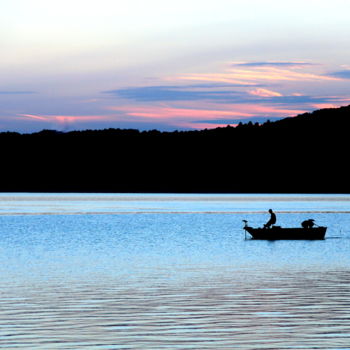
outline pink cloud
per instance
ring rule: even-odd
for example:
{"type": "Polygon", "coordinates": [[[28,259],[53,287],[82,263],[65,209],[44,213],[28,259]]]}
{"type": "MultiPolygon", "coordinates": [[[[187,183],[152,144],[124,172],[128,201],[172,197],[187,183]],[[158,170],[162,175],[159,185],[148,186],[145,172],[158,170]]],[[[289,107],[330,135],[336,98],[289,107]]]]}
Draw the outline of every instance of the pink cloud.
{"type": "Polygon", "coordinates": [[[311,71],[315,67],[311,66],[304,66],[303,68],[301,62],[299,67],[296,62],[296,66],[284,67],[285,68],[270,66],[261,66],[241,68],[236,67],[227,69],[223,72],[219,73],[197,73],[181,75],[172,79],[177,80],[184,80],[228,83],[241,84],[249,86],[261,82],[290,81],[290,82],[305,81],[342,81],[341,77],[328,76],[324,74],[311,71]]]}
{"type": "Polygon", "coordinates": [[[225,105],[225,110],[221,109],[217,109],[217,106],[209,103],[203,103],[206,109],[184,108],[180,108],[164,106],[119,106],[109,107],[109,109],[123,113],[127,116],[132,117],[131,121],[146,121],[151,123],[163,120],[165,124],[176,127],[196,129],[224,127],[229,124],[233,126],[236,125],[232,120],[243,120],[255,117],[265,117],[269,118],[294,116],[306,112],[304,109],[290,109],[272,105],[242,104],[233,104],[225,105]],[[219,123],[214,123],[215,119],[219,119],[219,123]],[[222,121],[227,119],[227,124],[222,121]]]}
{"type": "Polygon", "coordinates": [[[339,105],[331,103],[320,103],[318,104],[314,104],[313,107],[317,109],[330,108],[334,108],[339,107],[339,105]]]}
{"type": "Polygon", "coordinates": [[[243,109],[243,110],[247,109],[253,114],[256,116],[266,116],[264,117],[273,116],[283,117],[288,116],[294,116],[298,114],[304,113],[306,111],[303,109],[298,109],[290,108],[292,109],[285,108],[281,108],[277,106],[259,105],[253,104],[251,105],[233,105],[232,108],[236,108],[236,110],[243,109]]]}
{"type": "Polygon", "coordinates": [[[184,118],[193,120],[200,119],[211,119],[214,117],[252,117],[253,115],[247,112],[240,111],[238,112],[232,109],[231,110],[225,109],[226,110],[218,109],[206,109],[184,108],[169,107],[157,106],[144,106],[140,107],[130,106],[123,106],[119,107],[110,107],[109,109],[116,111],[123,111],[126,115],[130,116],[147,118],[162,119],[167,119],[184,118]]]}
{"type": "Polygon", "coordinates": [[[67,115],[47,115],[25,114],[19,114],[17,117],[30,119],[34,121],[40,121],[48,124],[50,128],[52,127],[59,130],[63,130],[70,129],[71,125],[78,126],[80,122],[97,122],[114,121],[113,116],[103,115],[81,115],[77,116],[67,115]]]}
{"type": "Polygon", "coordinates": [[[42,116],[35,115],[29,114],[21,114],[18,116],[23,117],[24,117],[37,120],[47,121],[47,118],[42,116]]]}
{"type": "Polygon", "coordinates": [[[54,122],[63,123],[79,121],[110,120],[110,117],[106,116],[80,116],[58,115],[43,115],[23,114],[19,114],[20,117],[24,117],[36,120],[39,120],[49,122],[54,122]]]}
{"type": "Polygon", "coordinates": [[[229,74],[234,77],[245,80],[264,81],[303,81],[307,80],[318,81],[333,81],[342,80],[339,78],[333,77],[307,72],[303,72],[297,71],[290,69],[284,69],[273,67],[257,67],[253,69],[231,69],[229,74]]]}
{"type": "Polygon", "coordinates": [[[258,88],[259,89],[252,90],[248,92],[251,95],[262,97],[278,97],[283,96],[281,93],[269,90],[268,89],[258,88]]]}
{"type": "Polygon", "coordinates": [[[203,73],[201,74],[191,74],[183,75],[176,77],[170,78],[170,80],[181,80],[206,82],[219,83],[237,84],[250,86],[254,86],[256,84],[252,82],[248,82],[242,79],[240,79],[228,73],[203,73]]]}

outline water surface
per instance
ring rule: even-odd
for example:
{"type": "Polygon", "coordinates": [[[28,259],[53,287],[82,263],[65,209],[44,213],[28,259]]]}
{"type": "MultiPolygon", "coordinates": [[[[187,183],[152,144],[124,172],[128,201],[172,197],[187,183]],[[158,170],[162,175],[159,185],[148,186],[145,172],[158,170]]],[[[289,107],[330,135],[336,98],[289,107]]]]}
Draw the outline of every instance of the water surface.
{"type": "Polygon", "coordinates": [[[350,349],[350,195],[234,195],[40,194],[0,194],[0,348],[11,349],[350,349]],[[242,219],[248,219],[251,225],[260,226],[267,221],[269,207],[276,211],[279,225],[294,226],[306,219],[314,218],[318,224],[329,226],[325,241],[261,241],[243,240],[242,219]]]}

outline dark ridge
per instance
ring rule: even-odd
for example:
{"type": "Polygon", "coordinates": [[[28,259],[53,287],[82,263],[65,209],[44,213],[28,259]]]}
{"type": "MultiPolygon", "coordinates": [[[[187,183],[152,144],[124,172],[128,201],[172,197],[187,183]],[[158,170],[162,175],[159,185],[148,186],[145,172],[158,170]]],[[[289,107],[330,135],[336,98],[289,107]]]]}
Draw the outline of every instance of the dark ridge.
{"type": "Polygon", "coordinates": [[[116,129],[73,131],[65,133],[47,129],[30,135],[11,132],[0,133],[0,144],[3,151],[1,172],[0,191],[7,192],[161,192],[244,193],[350,193],[349,154],[350,106],[331,109],[324,109],[260,125],[251,123],[241,124],[237,126],[197,131],[185,131],[161,132],[156,130],[144,131],[129,129],[116,129]]]}

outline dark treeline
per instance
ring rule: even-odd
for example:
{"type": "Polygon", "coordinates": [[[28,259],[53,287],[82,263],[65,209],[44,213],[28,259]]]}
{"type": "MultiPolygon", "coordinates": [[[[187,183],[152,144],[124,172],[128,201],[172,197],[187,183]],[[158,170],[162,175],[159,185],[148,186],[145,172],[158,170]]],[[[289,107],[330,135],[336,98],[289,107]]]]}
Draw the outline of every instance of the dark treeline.
{"type": "Polygon", "coordinates": [[[260,125],[250,123],[237,126],[198,131],[181,131],[170,132],[126,130],[116,129],[76,131],[65,133],[47,130],[34,134],[0,133],[0,142],[2,151],[2,161],[0,191],[51,192],[218,192],[243,193],[247,192],[296,193],[350,193],[349,168],[349,144],[350,106],[334,109],[325,109],[260,125]]]}

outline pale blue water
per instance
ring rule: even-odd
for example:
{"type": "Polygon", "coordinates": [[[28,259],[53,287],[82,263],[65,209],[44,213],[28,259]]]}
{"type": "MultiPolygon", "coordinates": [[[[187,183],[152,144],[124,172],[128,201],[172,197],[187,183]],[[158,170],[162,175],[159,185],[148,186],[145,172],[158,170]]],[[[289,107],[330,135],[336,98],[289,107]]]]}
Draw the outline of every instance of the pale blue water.
{"type": "Polygon", "coordinates": [[[7,349],[350,349],[350,195],[224,195],[52,194],[0,194],[0,348],[7,349]],[[273,242],[244,240],[242,219],[248,219],[251,226],[260,226],[267,221],[269,207],[276,211],[281,226],[299,226],[301,221],[312,217],[320,225],[329,226],[325,241],[277,241],[273,242]]]}

